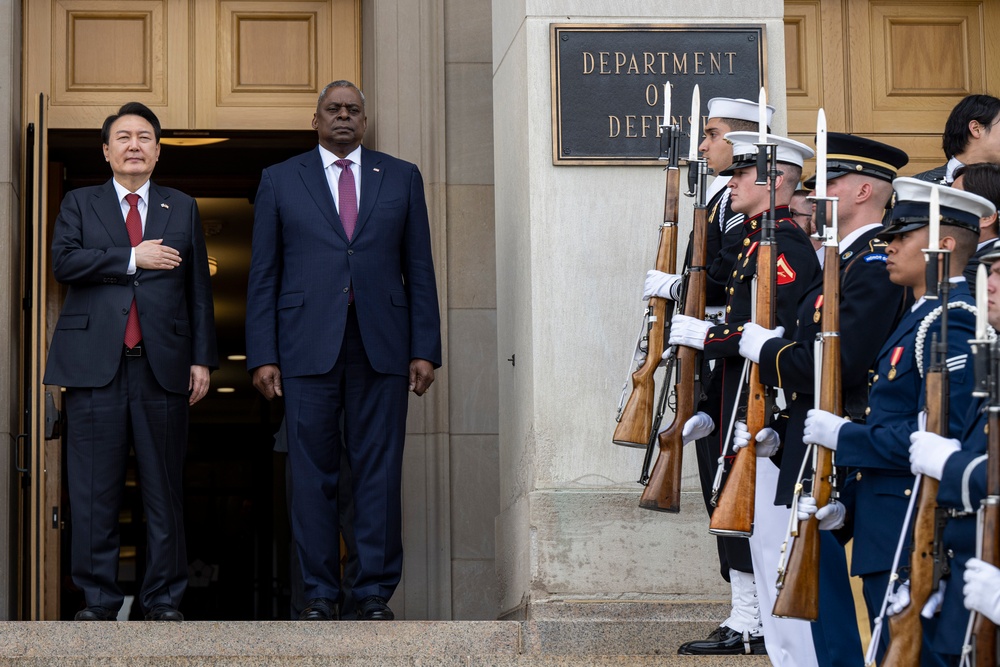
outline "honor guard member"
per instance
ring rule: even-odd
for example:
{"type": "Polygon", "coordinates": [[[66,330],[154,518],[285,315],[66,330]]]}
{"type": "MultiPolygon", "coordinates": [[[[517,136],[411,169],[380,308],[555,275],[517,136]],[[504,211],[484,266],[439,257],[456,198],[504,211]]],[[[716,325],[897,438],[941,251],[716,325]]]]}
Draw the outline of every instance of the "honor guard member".
{"type": "MultiPolygon", "coordinates": [[[[759,126],[759,103],[748,100],[718,97],[708,101],[708,118],[704,127],[704,139],[698,148],[710,171],[716,175],[708,189],[706,206],[708,211],[706,286],[706,316],[720,322],[725,308],[727,283],[737,255],[742,247],[744,214],[732,210],[729,203],[729,176],[718,175],[733,163],[733,147],[724,134],[734,131],[757,131],[759,126]]],[[[688,642],[680,646],[679,653],[697,655],[748,653],[761,653],[765,651],[748,543],[745,539],[719,536],[717,540],[721,575],[730,583],[732,604],[730,616],[705,639],[688,642]]],[[[711,493],[718,463],[717,445],[704,438],[697,441],[695,446],[701,485],[706,508],[711,513],[711,493]]],[[[647,275],[643,298],[655,297],[680,300],[683,276],[651,270],[647,275]]],[[[770,125],[774,111],[774,107],[766,106],[766,123],[770,125]]],[[[701,377],[708,378],[711,370],[706,367],[701,377]]],[[[686,258],[691,256],[690,242],[686,258]]]]}
{"type": "MultiPolygon", "coordinates": [[[[927,475],[940,481],[936,505],[946,511],[948,518],[943,535],[943,551],[949,559],[950,574],[943,578],[923,611],[926,617],[939,612],[935,633],[931,639],[931,648],[943,657],[946,664],[959,665],[969,614],[963,602],[963,578],[969,561],[976,556],[977,511],[986,495],[987,409],[990,397],[973,398],[967,418],[968,425],[960,441],[925,431],[914,432],[910,437],[910,461],[912,473],[927,475]]],[[[1000,328],[1000,248],[996,242],[981,259],[989,269],[988,290],[990,297],[988,316],[989,324],[995,329],[1000,328]]]]}
{"type": "MultiPolygon", "coordinates": [[[[1000,206],[1000,164],[992,163],[975,163],[959,167],[955,172],[955,180],[952,187],[979,195],[990,201],[996,207],[1000,206]]],[[[975,284],[977,270],[983,256],[994,251],[993,247],[998,238],[998,216],[996,210],[990,217],[981,219],[979,241],[976,251],[966,266],[964,274],[970,287],[975,284]]]]}
{"type": "MultiPolygon", "coordinates": [[[[830,132],[828,136],[827,195],[838,199],[840,301],[839,308],[842,403],[849,419],[864,424],[868,395],[868,377],[878,349],[891,332],[905,309],[907,294],[905,288],[890,281],[886,265],[886,242],[877,237],[893,192],[892,181],[909,159],[905,152],[886,144],[849,134],[830,132]]],[[[739,353],[759,365],[761,382],[782,389],[787,403],[780,421],[784,435],[781,448],[773,459],[780,467],[774,504],[790,507],[808,447],[802,442],[802,429],[808,410],[815,405],[815,371],[814,342],[822,328],[823,282],[821,277],[809,290],[798,308],[798,324],[794,337],[784,336],[751,322],[745,325],[739,353]]],[[[830,532],[821,532],[820,618],[812,627],[820,665],[859,665],[863,655],[843,547],[830,532]]],[[[822,520],[837,522],[830,512],[844,512],[843,506],[823,511],[822,520]]],[[[768,453],[768,448],[758,446],[758,456],[768,453]]],[[[761,431],[758,442],[767,436],[761,431]]],[[[802,477],[812,478],[808,470],[802,477]]],[[[826,218],[832,222],[832,210],[826,218]]]]}
{"type": "MultiPolygon", "coordinates": [[[[892,282],[910,288],[916,301],[884,343],[875,360],[865,424],[858,424],[821,410],[809,410],[802,440],[835,450],[838,465],[852,468],[853,478],[849,486],[854,506],[854,542],[850,574],[862,577],[863,592],[870,620],[878,617],[891,574],[892,563],[914,481],[909,462],[910,434],[918,430],[918,415],[925,402],[924,376],[931,363],[931,342],[941,337],[940,300],[926,300],[924,251],[929,241],[928,225],[930,190],[937,188],[940,196],[940,247],[951,251],[947,363],[950,375],[949,435],[962,435],[973,382],[968,341],[974,337],[974,307],[962,271],[978,240],[978,221],[992,209],[992,204],[979,196],[911,178],[898,178],[893,182],[897,200],[883,238],[889,239],[887,267],[892,282]]],[[[879,662],[889,641],[883,626],[879,662]]],[[[922,655],[933,655],[925,640],[922,655]]]]}
{"type": "MultiPolygon", "coordinates": [[[[757,253],[765,216],[770,214],[770,186],[755,184],[758,134],[754,132],[733,132],[725,136],[733,143],[734,163],[721,174],[732,177],[729,184],[732,209],[745,214],[744,239],[727,284],[726,320],[721,324],[675,314],[671,323],[669,344],[703,348],[705,358],[715,362],[712,376],[706,384],[706,398],[684,428],[685,439],[710,436],[713,456],[726,455],[727,466],[732,459],[727,431],[734,411],[744,363],[739,354],[739,342],[744,326],[750,319],[754,301],[753,279],[757,271],[757,253]]],[[[800,179],[803,161],[813,155],[812,149],[796,141],[773,135],[766,135],[767,142],[776,145],[778,173],[775,184],[776,321],[781,326],[794,333],[796,307],[808,286],[818,278],[820,270],[816,255],[806,234],[790,217],[788,203],[800,179]]],[[[816,663],[809,627],[805,621],[772,618],[774,569],[779,561],[768,562],[758,549],[775,531],[783,536],[789,510],[772,505],[777,468],[769,463],[758,466],[757,488],[768,494],[766,508],[757,503],[754,535],[749,542],[767,653],[773,664],[801,667],[816,663]]]]}

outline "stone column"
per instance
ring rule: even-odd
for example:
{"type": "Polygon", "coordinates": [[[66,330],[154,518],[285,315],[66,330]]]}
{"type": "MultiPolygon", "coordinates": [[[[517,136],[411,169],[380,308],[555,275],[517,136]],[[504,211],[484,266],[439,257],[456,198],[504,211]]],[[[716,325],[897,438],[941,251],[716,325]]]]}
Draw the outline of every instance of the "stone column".
{"type": "MultiPolygon", "coordinates": [[[[0,365],[0,416],[0,447],[9,448],[19,430],[18,404],[20,369],[19,359],[21,303],[20,215],[22,191],[20,158],[22,153],[21,111],[21,2],[17,0],[0,0],[0,148],[0,254],[0,340],[7,341],[3,349],[4,358],[0,365]]],[[[9,454],[0,458],[0,499],[7,510],[0,512],[0,561],[6,564],[0,577],[0,620],[14,618],[16,599],[16,541],[15,537],[17,476],[12,469],[12,458],[9,454]]]]}
{"type": "MultiPolygon", "coordinates": [[[[716,551],[698,486],[693,450],[685,451],[685,482],[681,513],[665,514],[638,509],[639,477],[643,451],[612,445],[615,409],[642,313],[641,290],[646,268],[652,267],[663,203],[663,171],[651,166],[553,166],[549,27],[551,23],[765,24],[769,98],[782,115],[778,131],[784,127],[783,3],[779,0],[745,2],[665,0],[659,2],[598,0],[493,0],[493,32],[498,351],[500,396],[501,513],[496,522],[497,564],[503,618],[552,618],[553,610],[581,609],[571,602],[629,603],[638,616],[673,601],[728,600],[728,586],[719,575],[716,551]]],[[[680,206],[690,220],[690,199],[680,206]]],[[[590,609],[625,609],[599,605],[590,609]]]]}

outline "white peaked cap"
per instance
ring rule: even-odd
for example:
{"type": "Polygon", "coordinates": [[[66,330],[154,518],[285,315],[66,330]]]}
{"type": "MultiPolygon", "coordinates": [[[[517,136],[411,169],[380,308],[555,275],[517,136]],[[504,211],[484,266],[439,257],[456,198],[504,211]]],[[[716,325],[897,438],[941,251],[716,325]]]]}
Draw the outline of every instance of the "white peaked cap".
{"type": "MultiPolygon", "coordinates": [[[[754,122],[759,122],[759,109],[758,102],[740,98],[715,97],[708,100],[708,118],[731,118],[754,122]]],[[[766,124],[770,127],[775,109],[772,105],[766,105],[766,124]]]]}

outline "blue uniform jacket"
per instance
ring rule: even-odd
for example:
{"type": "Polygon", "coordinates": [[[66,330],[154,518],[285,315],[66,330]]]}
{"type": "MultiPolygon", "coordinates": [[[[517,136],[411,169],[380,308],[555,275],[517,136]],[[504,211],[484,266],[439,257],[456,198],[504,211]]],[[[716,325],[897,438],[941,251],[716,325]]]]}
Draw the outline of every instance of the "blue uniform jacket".
{"type": "MultiPolygon", "coordinates": [[[[883,345],[876,360],[869,399],[869,413],[866,424],[845,423],[839,434],[836,455],[836,464],[855,468],[853,489],[855,510],[852,574],[858,576],[889,571],[914,482],[909,463],[910,434],[918,429],[918,413],[925,406],[924,381],[917,364],[925,371],[932,364],[931,341],[941,334],[941,317],[935,318],[927,329],[922,356],[918,360],[915,347],[920,323],[939,305],[939,301],[925,301],[905,316],[883,345]]],[[[948,313],[948,357],[950,406],[949,433],[956,438],[963,433],[973,382],[968,340],[974,338],[975,316],[961,307],[951,307],[948,313]]],[[[951,285],[949,302],[971,305],[971,298],[964,280],[951,285]]]]}

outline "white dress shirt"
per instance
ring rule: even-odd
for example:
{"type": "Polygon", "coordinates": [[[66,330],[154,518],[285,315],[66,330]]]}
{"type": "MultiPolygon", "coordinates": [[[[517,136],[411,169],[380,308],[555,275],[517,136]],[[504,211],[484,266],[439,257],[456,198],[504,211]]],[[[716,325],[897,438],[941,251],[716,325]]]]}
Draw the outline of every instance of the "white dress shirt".
{"type": "MultiPolygon", "coordinates": [[[[144,184],[137,189],[134,193],[139,195],[139,200],[137,206],[141,221],[141,227],[144,237],[148,208],[148,194],[150,187],[150,182],[148,179],[144,184]]],[[[124,197],[132,192],[117,182],[117,180],[112,179],[120,204],[122,210],[123,220],[126,220],[131,207],[124,197]]],[[[137,271],[134,246],[130,253],[129,265],[127,271],[127,275],[132,275],[137,271]]]]}

